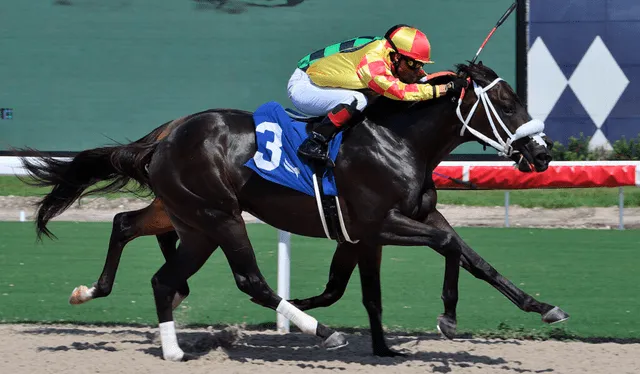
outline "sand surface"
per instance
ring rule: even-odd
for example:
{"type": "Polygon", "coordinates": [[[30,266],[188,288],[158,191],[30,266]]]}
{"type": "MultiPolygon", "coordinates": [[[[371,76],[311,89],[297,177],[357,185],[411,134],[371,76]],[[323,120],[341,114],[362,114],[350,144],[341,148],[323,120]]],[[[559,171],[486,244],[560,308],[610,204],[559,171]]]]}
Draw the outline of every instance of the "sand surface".
{"type": "Polygon", "coordinates": [[[42,373],[177,373],[183,374],[240,373],[282,374],[291,373],[323,373],[334,372],[379,374],[386,373],[556,373],[569,374],[600,373],[640,373],[640,344],[619,344],[613,343],[595,344],[576,342],[465,339],[449,341],[434,335],[411,336],[400,334],[388,334],[390,345],[408,355],[400,358],[379,358],[371,355],[369,335],[365,334],[347,334],[350,343],[347,347],[334,351],[327,351],[319,347],[317,338],[297,333],[283,335],[268,331],[245,331],[237,327],[231,327],[221,331],[212,329],[180,329],[178,335],[179,342],[184,350],[193,357],[190,361],[177,363],[162,360],[157,329],[144,328],[59,325],[0,325],[0,364],[3,373],[21,374],[42,373]]]}

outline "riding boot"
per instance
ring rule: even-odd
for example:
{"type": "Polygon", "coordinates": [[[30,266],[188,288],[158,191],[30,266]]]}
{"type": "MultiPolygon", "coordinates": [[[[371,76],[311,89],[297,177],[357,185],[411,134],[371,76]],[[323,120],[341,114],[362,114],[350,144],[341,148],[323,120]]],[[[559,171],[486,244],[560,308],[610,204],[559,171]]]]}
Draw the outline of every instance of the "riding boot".
{"type": "Polygon", "coordinates": [[[332,167],[334,166],[328,155],[328,144],[335,134],[345,128],[348,122],[356,111],[356,100],[351,105],[345,104],[340,104],[330,111],[327,116],[320,121],[312,130],[309,137],[302,143],[298,149],[298,154],[302,157],[313,160],[325,162],[332,167]]]}

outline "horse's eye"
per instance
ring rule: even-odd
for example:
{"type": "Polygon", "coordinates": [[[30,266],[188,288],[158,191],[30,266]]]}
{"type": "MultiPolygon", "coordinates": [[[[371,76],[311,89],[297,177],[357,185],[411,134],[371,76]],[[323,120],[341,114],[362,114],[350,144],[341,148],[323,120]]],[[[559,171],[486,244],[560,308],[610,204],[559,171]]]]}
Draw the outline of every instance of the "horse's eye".
{"type": "Polygon", "coordinates": [[[515,112],[515,108],[513,107],[504,107],[502,110],[505,115],[510,116],[514,114],[515,112]]]}

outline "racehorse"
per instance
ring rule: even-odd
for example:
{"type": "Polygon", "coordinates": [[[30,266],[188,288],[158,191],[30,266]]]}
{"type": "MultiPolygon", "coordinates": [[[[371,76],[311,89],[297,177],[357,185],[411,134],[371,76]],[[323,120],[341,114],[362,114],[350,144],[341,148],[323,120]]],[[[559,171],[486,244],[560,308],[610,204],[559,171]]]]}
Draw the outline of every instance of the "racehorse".
{"type": "MultiPolygon", "coordinates": [[[[262,179],[243,164],[256,153],[255,126],[251,113],[228,109],[210,110],[186,117],[177,124],[165,124],[138,141],[129,144],[85,150],[68,162],[45,158],[36,163],[23,158],[23,163],[35,178],[54,187],[41,204],[37,220],[38,232],[47,234],[46,222],[69,206],[88,187],[101,180],[111,181],[101,192],[123,188],[131,178],[151,190],[162,204],[181,243],[175,252],[163,249],[167,260],[152,279],[165,360],[181,360],[184,355],[177,343],[171,308],[182,298],[187,279],[199,269],[218,246],[222,248],[232,269],[238,287],[256,302],[284,314],[304,332],[322,337],[327,348],[334,348],[346,344],[345,338],[300,310],[327,305],[339,298],[356,264],[360,269],[364,304],[370,319],[374,355],[390,356],[397,354],[387,347],[381,325],[380,256],[383,245],[429,246],[445,257],[445,276],[443,289],[444,313],[438,317],[438,327],[447,338],[455,335],[459,265],[500,291],[523,311],[540,313],[544,322],[553,323],[567,319],[568,315],[557,307],[537,301],[504,278],[465,243],[436,208],[437,196],[431,173],[441,160],[461,143],[477,140],[492,146],[511,158],[525,160],[524,164],[538,172],[546,170],[551,159],[547,145],[542,136],[543,124],[531,118],[513,90],[490,69],[481,64],[458,65],[458,75],[468,77],[472,87],[456,101],[446,99],[409,103],[381,98],[369,106],[357,123],[345,132],[334,172],[340,194],[340,203],[347,231],[359,242],[339,244],[331,266],[332,275],[323,295],[290,303],[278,297],[264,280],[257,265],[241,213],[247,211],[270,225],[299,235],[325,237],[314,198],[262,179]]],[[[131,222],[144,215],[144,211],[132,216],[131,222]]],[[[121,230],[126,230],[129,223],[123,220],[121,230]]],[[[175,246],[175,238],[165,238],[175,246]]]]}

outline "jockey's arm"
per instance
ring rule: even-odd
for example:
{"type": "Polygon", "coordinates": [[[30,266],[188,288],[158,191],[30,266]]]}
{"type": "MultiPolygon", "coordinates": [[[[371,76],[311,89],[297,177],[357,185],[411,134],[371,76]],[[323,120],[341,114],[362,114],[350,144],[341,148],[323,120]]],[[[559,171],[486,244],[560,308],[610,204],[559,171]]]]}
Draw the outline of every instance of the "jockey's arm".
{"type": "Polygon", "coordinates": [[[447,89],[445,85],[439,85],[435,86],[428,84],[405,84],[393,75],[386,63],[381,58],[367,58],[368,63],[360,67],[357,72],[360,79],[371,89],[377,93],[384,96],[395,100],[414,101],[428,100],[446,95],[447,89]]]}
{"type": "Polygon", "coordinates": [[[449,76],[453,78],[457,76],[458,75],[454,72],[450,71],[443,71],[432,73],[431,74],[427,73],[423,70],[420,72],[424,74],[419,80],[418,83],[425,83],[434,78],[440,77],[443,76],[449,76]]]}

